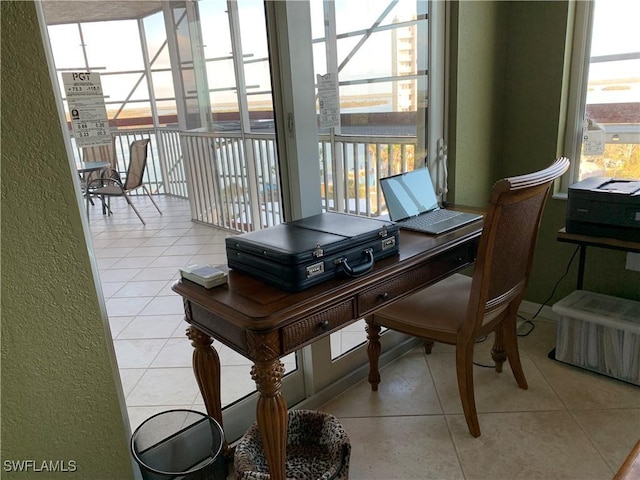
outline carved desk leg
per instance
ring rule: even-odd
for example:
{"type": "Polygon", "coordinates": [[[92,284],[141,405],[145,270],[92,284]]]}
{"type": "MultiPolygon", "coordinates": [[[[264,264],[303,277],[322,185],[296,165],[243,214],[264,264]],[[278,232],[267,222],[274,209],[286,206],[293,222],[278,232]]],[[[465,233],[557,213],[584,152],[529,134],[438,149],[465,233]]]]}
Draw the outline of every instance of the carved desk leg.
{"type": "MultiPolygon", "coordinates": [[[[212,345],[213,339],[193,326],[189,326],[187,330],[187,336],[192,342],[194,349],[192,360],[193,370],[208,413],[212,417],[223,427],[220,393],[220,364],[219,357],[215,349],[212,345]]],[[[226,458],[229,454],[228,445],[225,439],[223,439],[223,451],[226,458]]]]}
{"type": "Polygon", "coordinates": [[[256,384],[259,395],[257,405],[257,422],[261,436],[271,480],[285,480],[285,468],[288,418],[286,402],[281,392],[282,380],[284,373],[284,366],[279,359],[265,361],[256,361],[251,371],[252,377],[256,384]]]}
{"type": "Polygon", "coordinates": [[[367,352],[370,366],[368,380],[373,391],[377,391],[380,382],[379,365],[379,358],[381,350],[380,335],[381,327],[373,322],[371,318],[367,318],[365,329],[367,333],[368,344],[367,345],[367,352]]]}

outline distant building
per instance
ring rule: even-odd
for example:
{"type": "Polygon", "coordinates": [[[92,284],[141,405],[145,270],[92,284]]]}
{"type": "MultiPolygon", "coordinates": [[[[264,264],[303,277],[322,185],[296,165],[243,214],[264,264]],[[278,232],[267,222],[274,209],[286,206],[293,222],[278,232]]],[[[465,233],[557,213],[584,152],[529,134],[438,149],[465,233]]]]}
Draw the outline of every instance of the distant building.
{"type": "MultiPolygon", "coordinates": [[[[417,52],[416,47],[417,27],[413,24],[405,27],[392,29],[392,76],[412,75],[416,75],[417,71],[417,52]]],[[[395,82],[392,82],[392,109],[399,112],[406,111],[415,111],[417,108],[417,81],[413,79],[395,82]]],[[[394,22],[399,20],[397,17],[394,22]]]]}

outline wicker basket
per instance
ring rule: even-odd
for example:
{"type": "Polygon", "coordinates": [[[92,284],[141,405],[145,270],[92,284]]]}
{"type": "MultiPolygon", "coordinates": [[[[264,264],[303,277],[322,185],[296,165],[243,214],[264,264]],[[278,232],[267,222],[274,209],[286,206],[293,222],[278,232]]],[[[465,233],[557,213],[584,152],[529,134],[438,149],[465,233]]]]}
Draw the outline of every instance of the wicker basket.
{"type": "MultiPolygon", "coordinates": [[[[349,465],[351,446],[345,430],[334,416],[322,412],[306,410],[291,410],[288,414],[288,429],[286,463],[286,478],[293,480],[343,480],[348,478],[349,465]]],[[[242,438],[236,447],[234,462],[236,478],[240,480],[266,480],[270,478],[263,450],[261,437],[256,423],[254,423],[242,438]]]]}

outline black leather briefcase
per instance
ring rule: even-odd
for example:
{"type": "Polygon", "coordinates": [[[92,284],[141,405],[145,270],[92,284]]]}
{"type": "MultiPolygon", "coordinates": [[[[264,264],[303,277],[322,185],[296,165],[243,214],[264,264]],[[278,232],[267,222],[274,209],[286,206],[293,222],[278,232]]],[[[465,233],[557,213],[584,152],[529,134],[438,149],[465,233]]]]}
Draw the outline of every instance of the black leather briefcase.
{"type": "Polygon", "coordinates": [[[261,230],[227,238],[226,247],[228,264],[230,268],[258,278],[269,284],[290,292],[300,291],[337,276],[356,277],[369,272],[377,260],[397,254],[399,245],[398,227],[391,222],[347,214],[328,212],[261,230]]]}

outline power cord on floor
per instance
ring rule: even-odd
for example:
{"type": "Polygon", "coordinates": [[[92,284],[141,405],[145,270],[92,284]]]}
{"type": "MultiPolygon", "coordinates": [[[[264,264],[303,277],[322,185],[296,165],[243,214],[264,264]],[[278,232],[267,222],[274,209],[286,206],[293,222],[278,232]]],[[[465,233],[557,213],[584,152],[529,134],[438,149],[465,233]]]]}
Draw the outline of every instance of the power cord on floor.
{"type": "Polygon", "coordinates": [[[517,335],[520,337],[526,337],[534,330],[535,326],[533,320],[539,315],[542,310],[554,296],[557,289],[560,284],[568,274],[574,259],[580,248],[578,245],[574,251],[569,260],[566,267],[565,271],[555,284],[550,294],[547,299],[543,302],[535,313],[531,318],[526,318],[518,314],[517,316],[526,322],[523,323],[530,325],[530,329],[525,333],[517,335]]]}
{"type": "MultiPolygon", "coordinates": [[[[495,368],[495,365],[486,365],[478,363],[474,361],[473,364],[476,366],[484,368],[495,368]]],[[[475,342],[477,345],[477,343],[481,343],[487,340],[488,336],[486,335],[483,336],[478,338],[475,342]]]]}
{"type": "MultiPolygon", "coordinates": [[[[576,255],[580,248],[578,245],[574,251],[569,260],[564,273],[557,281],[548,297],[538,309],[532,317],[528,319],[518,314],[518,318],[524,320],[524,324],[528,324],[530,327],[526,333],[517,334],[518,337],[525,337],[532,333],[535,328],[535,325],[533,321],[547,304],[553,297],[558,287],[562,281],[568,274],[571,266],[576,255]]],[[[495,365],[486,365],[473,362],[474,365],[484,368],[495,368],[495,365]]],[[[483,336],[476,340],[476,343],[480,343],[486,340],[488,336],[483,336]]]]}

